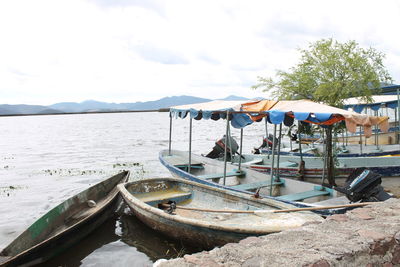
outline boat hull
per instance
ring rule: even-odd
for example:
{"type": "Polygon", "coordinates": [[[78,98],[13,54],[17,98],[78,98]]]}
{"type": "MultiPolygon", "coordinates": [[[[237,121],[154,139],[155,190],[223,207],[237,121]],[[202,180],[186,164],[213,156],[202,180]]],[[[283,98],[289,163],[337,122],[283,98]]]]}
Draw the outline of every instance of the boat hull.
{"type": "MultiPolygon", "coordinates": [[[[385,177],[393,177],[400,176],[400,156],[389,156],[385,157],[361,157],[337,158],[337,165],[335,168],[335,179],[340,178],[346,178],[351,174],[354,169],[365,167],[376,173],[380,174],[385,177]]],[[[280,162],[279,173],[282,177],[295,178],[299,176],[299,167],[300,158],[296,156],[280,156],[280,162]]],[[[305,163],[304,174],[304,178],[321,178],[323,174],[323,162],[322,158],[316,157],[302,157],[305,163]]],[[[272,157],[268,157],[267,155],[245,155],[245,159],[244,162],[251,161],[258,158],[263,160],[256,164],[250,164],[249,168],[260,172],[267,173],[271,173],[271,167],[272,157]]]]}
{"type": "Polygon", "coordinates": [[[91,187],[57,206],[40,218],[1,252],[2,262],[0,260],[0,266],[30,266],[42,263],[59,254],[86,236],[112,216],[118,202],[118,190],[116,187],[117,183],[126,182],[129,176],[129,172],[125,171],[91,187]],[[96,205],[92,207],[88,207],[88,200],[94,200],[96,205]],[[86,210],[82,209],[86,204],[86,210]]]}
{"type": "MultiPolygon", "coordinates": [[[[337,193],[331,189],[307,182],[290,179],[280,178],[281,185],[277,185],[273,179],[272,184],[270,175],[249,169],[244,170],[243,175],[238,174],[237,176],[226,177],[225,185],[222,177],[215,179],[206,179],[202,178],[211,173],[223,173],[224,169],[224,163],[216,159],[212,159],[192,154],[192,160],[194,164],[201,163],[202,169],[196,168],[195,164],[190,172],[182,168],[183,165],[178,162],[180,161],[173,160],[169,157],[175,157],[183,159],[189,154],[187,152],[172,150],[169,156],[169,151],[165,150],[160,152],[159,158],[161,163],[168,169],[173,176],[223,189],[254,195],[257,188],[259,194],[264,197],[274,198],[278,198],[282,201],[301,207],[307,206],[303,202],[313,203],[337,197],[337,193]],[[305,199],[288,200],[282,196],[286,196],[300,193],[303,192],[311,192],[305,199]],[[314,197],[313,194],[320,190],[327,194],[322,194],[314,197]],[[253,189],[246,185],[258,185],[264,183],[263,185],[253,189]]],[[[238,169],[238,165],[227,164],[227,172],[230,173],[238,169]]]]}
{"type": "Polygon", "coordinates": [[[210,213],[202,211],[180,210],[180,207],[200,207],[213,210],[238,210],[277,209],[293,208],[294,206],[270,199],[255,199],[250,196],[192,182],[177,178],[157,178],[119,185],[118,187],[124,200],[136,217],[151,228],[181,242],[204,249],[209,249],[232,242],[236,242],[249,236],[263,235],[297,227],[309,221],[320,221],[321,217],[313,213],[293,214],[283,216],[293,216],[291,221],[286,217],[275,217],[269,221],[253,214],[238,214],[210,213]],[[178,208],[172,215],[159,208],[159,204],[166,203],[171,200],[176,201],[178,208]],[[176,197],[183,192],[191,196],[176,197]]]}

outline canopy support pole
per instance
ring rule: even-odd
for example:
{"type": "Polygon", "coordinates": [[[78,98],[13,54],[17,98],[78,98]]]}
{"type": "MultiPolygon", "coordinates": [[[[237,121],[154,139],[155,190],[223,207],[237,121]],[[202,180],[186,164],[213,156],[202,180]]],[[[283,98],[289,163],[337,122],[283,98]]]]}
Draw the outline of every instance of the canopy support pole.
{"type": "Polygon", "coordinates": [[[280,163],[280,150],[281,146],[282,130],[282,122],[279,127],[279,132],[278,143],[277,160],[276,178],[278,178],[274,181],[279,181],[280,177],[279,171],[280,163]]]}
{"type": "MultiPolygon", "coordinates": [[[[224,153],[224,166],[223,181],[223,185],[227,184],[226,183],[226,178],[227,160],[227,144],[225,144],[224,153]]],[[[229,139],[228,138],[229,130],[229,110],[227,110],[226,117],[226,131],[225,140],[229,139]]]]}
{"type": "Polygon", "coordinates": [[[243,128],[241,128],[240,133],[240,143],[239,154],[240,152],[239,156],[239,160],[238,169],[240,172],[241,168],[242,152],[243,136],[243,128]]]}
{"type": "MultiPolygon", "coordinates": [[[[378,130],[378,126],[376,125],[374,126],[375,134],[375,140],[376,150],[379,151],[379,139],[378,130]]],[[[378,111],[375,111],[375,116],[378,116],[378,111]]]]}
{"type": "Polygon", "coordinates": [[[322,175],[322,179],[321,184],[324,184],[325,179],[326,175],[327,152],[327,143],[325,139],[324,130],[323,128],[322,130],[322,139],[324,144],[323,147],[323,164],[322,175]]]}
{"type": "Polygon", "coordinates": [[[363,153],[362,148],[363,143],[362,142],[362,131],[361,133],[362,130],[360,125],[359,131],[359,135],[360,141],[359,139],[360,147],[360,154],[362,154],[363,153]]]}
{"type": "Polygon", "coordinates": [[[189,134],[189,155],[188,170],[189,175],[191,171],[191,157],[192,151],[191,153],[192,147],[192,118],[190,118],[190,125],[189,129],[190,127],[189,134]]]}
{"type": "Polygon", "coordinates": [[[400,145],[400,90],[398,87],[397,89],[397,109],[398,114],[397,116],[398,120],[397,127],[398,125],[397,134],[397,140],[400,145]]]}
{"type": "Polygon", "coordinates": [[[170,112],[170,120],[169,135],[169,156],[171,156],[171,152],[172,136],[172,116],[170,112]]]}
{"type": "Polygon", "coordinates": [[[274,125],[273,143],[272,148],[272,161],[270,175],[270,196],[272,196],[272,188],[274,177],[274,169],[275,157],[275,153],[276,137],[275,139],[277,127],[275,123],[274,125]]]}
{"type": "MultiPolygon", "coordinates": [[[[303,157],[301,143],[302,143],[301,136],[301,126],[300,121],[296,121],[298,122],[297,127],[298,128],[297,132],[299,143],[299,147],[300,159],[299,166],[297,174],[298,175],[297,179],[303,181],[305,177],[304,178],[305,170],[305,162],[303,161],[303,157]]],[[[314,146],[314,142],[312,142],[313,148],[314,146]]]]}
{"type": "Polygon", "coordinates": [[[264,117],[265,121],[265,128],[266,134],[267,150],[267,157],[269,160],[270,156],[270,151],[268,143],[268,127],[267,116],[264,117]]]}

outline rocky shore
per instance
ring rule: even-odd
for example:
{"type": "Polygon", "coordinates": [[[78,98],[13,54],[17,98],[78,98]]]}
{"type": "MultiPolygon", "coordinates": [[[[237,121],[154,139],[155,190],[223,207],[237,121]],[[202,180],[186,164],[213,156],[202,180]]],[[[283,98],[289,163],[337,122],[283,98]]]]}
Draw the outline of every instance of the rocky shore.
{"type": "Polygon", "coordinates": [[[250,237],[234,244],[228,244],[220,248],[185,256],[181,258],[170,260],[159,260],[153,265],[162,267],[223,266],[304,266],[317,267],[340,266],[383,266],[387,267],[394,266],[400,266],[400,199],[391,199],[390,200],[351,210],[345,214],[329,216],[324,222],[309,223],[300,228],[260,237],[250,237]]]}

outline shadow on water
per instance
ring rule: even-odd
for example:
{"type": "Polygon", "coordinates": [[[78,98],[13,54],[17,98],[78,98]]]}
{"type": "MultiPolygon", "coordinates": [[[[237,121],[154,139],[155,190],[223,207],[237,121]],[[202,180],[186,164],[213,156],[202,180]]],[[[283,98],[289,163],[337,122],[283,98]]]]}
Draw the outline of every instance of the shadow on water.
{"type": "Polygon", "coordinates": [[[190,247],[170,239],[149,228],[138,220],[134,215],[124,215],[108,220],[88,236],[77,244],[41,266],[63,266],[67,267],[80,266],[152,266],[153,262],[159,259],[167,259],[179,257],[189,253],[193,253],[201,251],[201,249],[190,247]]]}

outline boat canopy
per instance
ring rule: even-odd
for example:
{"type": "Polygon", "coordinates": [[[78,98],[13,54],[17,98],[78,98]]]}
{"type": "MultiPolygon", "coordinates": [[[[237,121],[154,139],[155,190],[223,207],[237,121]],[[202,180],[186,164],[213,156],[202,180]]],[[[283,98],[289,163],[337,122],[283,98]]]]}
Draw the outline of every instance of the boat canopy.
{"type": "Polygon", "coordinates": [[[347,109],[351,108],[352,109],[356,112],[361,113],[365,108],[369,108],[375,111],[379,110],[381,107],[385,107],[389,108],[394,109],[398,107],[398,97],[395,95],[375,95],[371,96],[372,102],[368,103],[360,97],[357,97],[346,99],[344,108],[347,109]]]}
{"type": "Polygon", "coordinates": [[[172,117],[176,117],[185,118],[189,113],[191,118],[198,119],[210,119],[217,120],[221,118],[225,120],[228,113],[231,125],[236,128],[242,128],[267,116],[268,123],[277,124],[284,123],[287,127],[293,124],[294,119],[309,123],[323,125],[330,125],[340,121],[345,120],[347,129],[351,132],[356,132],[356,126],[363,126],[366,136],[372,135],[372,125],[378,125],[382,131],[386,132],[389,126],[388,121],[388,117],[382,117],[370,116],[342,109],[337,108],[307,100],[291,100],[285,101],[263,100],[256,100],[252,101],[214,101],[190,105],[175,106],[170,108],[170,113],[172,117]]]}

